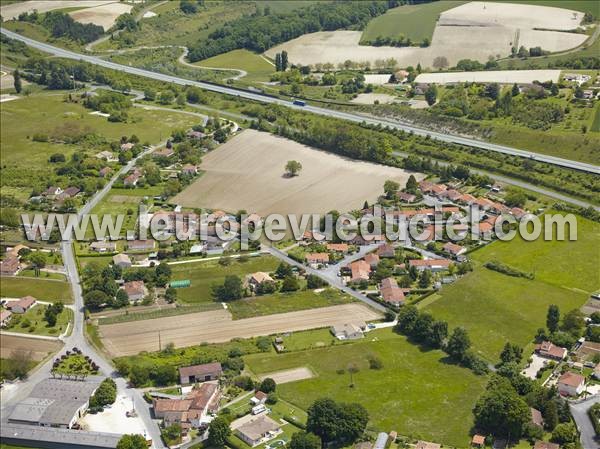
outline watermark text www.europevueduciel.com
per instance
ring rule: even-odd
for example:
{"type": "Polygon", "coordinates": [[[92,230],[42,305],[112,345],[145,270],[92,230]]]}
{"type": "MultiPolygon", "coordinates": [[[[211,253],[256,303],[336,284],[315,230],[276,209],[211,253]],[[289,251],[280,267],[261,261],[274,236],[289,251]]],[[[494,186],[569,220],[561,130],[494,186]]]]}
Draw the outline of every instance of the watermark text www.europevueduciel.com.
{"type": "Polygon", "coordinates": [[[143,203],[140,207],[135,230],[123,231],[126,215],[64,214],[21,214],[26,237],[30,240],[45,240],[78,241],[86,241],[90,225],[96,240],[145,240],[150,238],[159,241],[174,239],[181,241],[204,241],[217,239],[224,243],[239,240],[243,251],[251,243],[265,238],[269,241],[276,242],[291,238],[297,241],[303,240],[309,231],[313,240],[324,242],[337,241],[352,243],[357,241],[368,242],[385,241],[396,242],[426,242],[444,240],[455,242],[468,241],[488,241],[494,238],[507,241],[519,236],[524,240],[531,241],[541,238],[545,240],[577,240],[577,220],[574,214],[546,214],[543,220],[533,214],[526,214],[518,218],[510,214],[492,215],[474,205],[463,211],[457,207],[437,206],[428,209],[414,210],[384,209],[376,205],[371,212],[358,217],[351,214],[270,214],[264,217],[253,214],[228,215],[205,212],[161,212],[150,214],[143,203]],[[61,238],[56,238],[57,231],[61,238]]]}

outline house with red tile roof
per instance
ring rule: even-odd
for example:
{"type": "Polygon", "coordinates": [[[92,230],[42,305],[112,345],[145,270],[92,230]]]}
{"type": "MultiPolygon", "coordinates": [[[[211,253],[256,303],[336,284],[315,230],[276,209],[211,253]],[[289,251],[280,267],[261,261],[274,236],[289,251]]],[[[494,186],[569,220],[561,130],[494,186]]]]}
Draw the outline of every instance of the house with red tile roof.
{"type": "Polygon", "coordinates": [[[314,266],[322,264],[328,264],[330,259],[329,258],[329,254],[327,253],[307,253],[305,256],[305,260],[309,265],[314,266]]]}
{"type": "Polygon", "coordinates": [[[379,263],[380,262],[380,258],[378,254],[374,253],[370,253],[366,255],[365,254],[364,261],[372,268],[370,269],[375,269],[379,263]]]}
{"type": "Polygon", "coordinates": [[[21,298],[17,301],[7,301],[6,308],[12,312],[17,314],[21,314],[26,312],[30,309],[36,305],[37,299],[32,296],[26,296],[21,298]]]}
{"type": "Polygon", "coordinates": [[[582,393],[585,388],[585,377],[580,374],[568,371],[567,370],[558,380],[557,385],[559,393],[564,396],[568,396],[575,397],[582,393]]]}
{"type": "Polygon", "coordinates": [[[351,281],[355,282],[363,280],[369,280],[370,275],[371,271],[371,267],[369,263],[364,260],[358,260],[350,264],[351,274],[351,281]]]}
{"type": "Polygon", "coordinates": [[[330,243],[328,244],[327,245],[327,250],[330,251],[342,253],[346,254],[349,250],[349,245],[346,243],[330,243]]]}
{"type": "Polygon", "coordinates": [[[131,281],[123,283],[123,289],[127,295],[130,302],[135,302],[143,299],[148,293],[148,291],[145,285],[144,281],[139,281],[131,281]]]}
{"type": "Polygon", "coordinates": [[[380,286],[380,292],[382,299],[386,302],[395,306],[399,306],[403,304],[405,300],[405,296],[403,290],[398,286],[397,282],[393,277],[389,277],[382,280],[380,286]]]}
{"type": "Polygon", "coordinates": [[[443,251],[448,253],[456,257],[466,253],[467,249],[459,245],[455,244],[451,242],[448,242],[442,247],[443,251]]]}
{"type": "Polygon", "coordinates": [[[452,261],[447,259],[414,259],[409,261],[409,267],[415,267],[419,271],[429,270],[434,271],[440,271],[447,270],[452,261]]]}
{"type": "Polygon", "coordinates": [[[9,323],[12,316],[12,312],[9,310],[0,310],[0,327],[6,327],[9,323]]]}
{"type": "Polygon", "coordinates": [[[21,266],[20,267],[19,256],[12,254],[8,254],[0,263],[0,274],[4,276],[13,276],[17,274],[21,266]]]}
{"type": "Polygon", "coordinates": [[[392,244],[386,243],[381,245],[377,248],[376,253],[380,258],[394,258],[395,256],[395,249],[392,244]]]}
{"type": "Polygon", "coordinates": [[[544,341],[540,344],[535,346],[534,351],[541,357],[547,358],[559,361],[564,359],[568,353],[568,349],[554,345],[551,341],[544,341]]]}
{"type": "Polygon", "coordinates": [[[417,196],[413,194],[405,192],[398,192],[397,195],[398,199],[402,202],[409,203],[413,203],[417,200],[417,196]]]}

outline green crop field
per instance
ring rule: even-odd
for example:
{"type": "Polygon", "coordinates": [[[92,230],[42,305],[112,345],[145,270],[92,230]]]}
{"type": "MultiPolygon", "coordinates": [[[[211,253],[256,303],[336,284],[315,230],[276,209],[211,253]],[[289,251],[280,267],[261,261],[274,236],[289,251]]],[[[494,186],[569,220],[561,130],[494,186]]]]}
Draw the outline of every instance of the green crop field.
{"type": "Polygon", "coordinates": [[[242,278],[247,274],[259,271],[268,272],[274,271],[280,262],[271,256],[251,258],[244,262],[233,260],[229,266],[222,266],[215,260],[176,265],[172,265],[172,280],[178,280],[187,279],[191,280],[191,286],[186,288],[177,289],[178,300],[190,303],[210,302],[214,301],[211,290],[212,286],[222,284],[226,275],[236,275],[242,278]]]}
{"type": "MultiPolygon", "coordinates": [[[[270,76],[275,70],[274,66],[259,55],[247,50],[242,49],[235,50],[195,63],[195,65],[208,67],[237,69],[247,71],[248,75],[242,78],[242,81],[268,81],[270,76]]],[[[230,76],[236,75],[234,72],[230,76]]]]}
{"type": "Polygon", "coordinates": [[[597,268],[600,262],[597,244],[600,230],[600,225],[578,217],[578,238],[577,242],[544,241],[540,239],[529,243],[516,238],[510,242],[495,242],[471,255],[475,267],[474,271],[441,290],[439,298],[424,308],[437,318],[446,320],[451,327],[462,326],[468,330],[475,350],[490,361],[496,361],[503,346],[507,341],[523,346],[531,342],[537,329],[544,326],[548,305],[557,304],[563,313],[581,307],[587,300],[591,292],[598,289],[600,282],[597,268]],[[535,273],[535,280],[512,277],[486,269],[482,264],[491,260],[497,260],[523,271],[535,273]]]}
{"type": "Polygon", "coordinates": [[[59,300],[68,303],[72,303],[72,295],[70,285],[66,282],[55,280],[50,280],[21,277],[2,277],[2,281],[0,284],[0,296],[3,297],[15,298],[30,295],[40,300],[53,302],[59,300]]]}
{"type": "Polygon", "coordinates": [[[395,429],[399,434],[460,447],[467,447],[469,431],[473,421],[471,411],[488,378],[476,376],[470,371],[447,362],[443,352],[436,350],[422,350],[417,346],[407,342],[405,338],[387,329],[370,333],[364,340],[346,344],[283,354],[252,354],[244,358],[249,369],[257,375],[282,370],[308,366],[317,376],[310,379],[279,385],[277,389],[279,397],[305,410],[315,400],[322,397],[331,397],[344,402],[359,402],[368,409],[370,417],[370,426],[377,430],[387,432],[395,429]],[[382,370],[370,370],[368,359],[375,356],[383,362],[382,370]],[[360,371],[354,375],[354,388],[350,387],[350,376],[345,370],[352,364],[356,365],[360,371]]]}
{"type": "Polygon", "coordinates": [[[343,293],[336,289],[327,289],[319,294],[311,290],[303,290],[287,293],[279,293],[268,295],[233,301],[228,304],[229,309],[232,314],[234,319],[239,319],[265,315],[317,308],[348,303],[353,301],[350,296],[343,293]]]}
{"type": "Polygon", "coordinates": [[[384,14],[370,21],[364,31],[361,37],[361,41],[370,41],[375,40],[378,36],[385,37],[396,37],[403,35],[416,43],[420,42],[427,38],[431,41],[437,20],[440,14],[445,11],[465,3],[465,1],[450,0],[448,1],[427,3],[418,5],[406,5],[390,9],[384,14]]]}

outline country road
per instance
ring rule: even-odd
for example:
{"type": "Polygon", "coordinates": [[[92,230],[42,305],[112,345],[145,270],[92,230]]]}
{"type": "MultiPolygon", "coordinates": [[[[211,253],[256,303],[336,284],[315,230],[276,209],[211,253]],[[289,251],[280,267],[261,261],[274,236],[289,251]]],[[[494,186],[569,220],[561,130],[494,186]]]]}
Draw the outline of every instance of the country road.
{"type": "Polygon", "coordinates": [[[596,174],[600,174],[600,166],[526,151],[469,138],[431,131],[394,121],[386,120],[309,105],[303,106],[295,105],[290,101],[267,96],[263,94],[238,90],[224,86],[195,81],[110,62],[95,56],[86,55],[67,50],[34,40],[2,28],[0,32],[10,38],[21,41],[34,48],[59,57],[84,61],[89,63],[116,70],[161,81],[182,85],[193,85],[206,90],[270,104],[276,104],[325,116],[337,118],[359,123],[363,123],[393,128],[423,136],[427,136],[440,141],[453,143],[526,158],[551,164],[596,174]]]}
{"type": "MultiPolygon", "coordinates": [[[[68,279],[71,286],[74,302],[73,308],[74,312],[73,330],[70,336],[64,338],[64,347],[56,354],[31,372],[27,378],[19,383],[17,388],[2,392],[0,406],[3,418],[9,415],[15,404],[26,398],[37,383],[51,376],[52,361],[74,347],[78,348],[98,364],[101,373],[114,379],[116,383],[119,394],[126,396],[133,402],[138,415],[143,422],[148,432],[148,436],[153,440],[153,448],[164,449],[158,425],[152,420],[149,407],[138,390],[129,387],[126,380],[116,372],[110,362],[89,343],[85,336],[84,304],[79,275],[71,240],[61,242],[61,252],[68,279]]],[[[138,159],[152,152],[157,147],[149,147],[117,172],[105,186],[92,197],[78,213],[79,220],[85,214],[89,214],[110,190],[119,176],[127,172],[133,168],[138,159]]]]}

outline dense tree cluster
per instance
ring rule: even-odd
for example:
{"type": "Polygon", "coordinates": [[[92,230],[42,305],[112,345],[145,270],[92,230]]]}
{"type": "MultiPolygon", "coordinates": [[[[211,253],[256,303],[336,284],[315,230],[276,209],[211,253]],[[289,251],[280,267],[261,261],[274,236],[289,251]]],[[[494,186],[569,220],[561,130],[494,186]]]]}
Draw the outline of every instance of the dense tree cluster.
{"type": "Polygon", "coordinates": [[[470,349],[471,343],[467,332],[462,328],[455,328],[452,333],[449,333],[447,321],[435,320],[432,315],[427,312],[420,312],[414,305],[408,305],[401,308],[397,317],[397,323],[394,329],[397,332],[409,337],[414,341],[428,347],[442,349],[455,361],[471,369],[478,374],[485,374],[488,370],[486,363],[473,353],[470,349]]]}
{"type": "Polygon", "coordinates": [[[109,378],[105,378],[101,383],[98,388],[90,399],[90,408],[98,410],[102,408],[107,405],[114,403],[116,399],[117,389],[116,384],[113,379],[109,378]]]}
{"type": "Polygon", "coordinates": [[[35,11],[29,14],[25,13],[19,15],[18,20],[33,23],[37,23],[48,29],[53,37],[58,38],[62,37],[85,44],[97,40],[104,32],[104,27],[90,23],[84,24],[76,21],[69,15],[61,11],[49,11],[42,15],[35,11]]]}
{"type": "Polygon", "coordinates": [[[295,38],[305,34],[320,31],[330,31],[346,28],[360,29],[371,19],[386,12],[388,8],[388,2],[380,1],[361,2],[355,1],[322,4],[318,3],[297,11],[274,14],[245,16],[223,25],[209,35],[207,39],[198,42],[190,47],[189,60],[194,62],[236,49],[244,48],[253,51],[262,52],[278,44],[295,38]]]}
{"type": "Polygon", "coordinates": [[[307,431],[321,438],[323,446],[334,442],[343,446],[352,444],[363,434],[369,419],[368,412],[362,405],[355,403],[339,403],[331,399],[326,398],[315,401],[308,409],[306,414],[308,414],[306,428],[307,431]]]}

